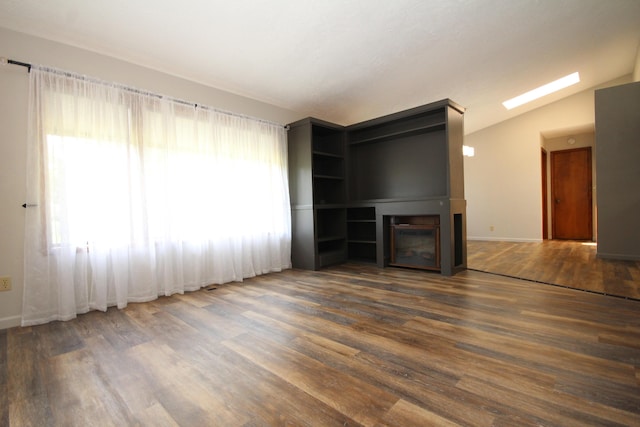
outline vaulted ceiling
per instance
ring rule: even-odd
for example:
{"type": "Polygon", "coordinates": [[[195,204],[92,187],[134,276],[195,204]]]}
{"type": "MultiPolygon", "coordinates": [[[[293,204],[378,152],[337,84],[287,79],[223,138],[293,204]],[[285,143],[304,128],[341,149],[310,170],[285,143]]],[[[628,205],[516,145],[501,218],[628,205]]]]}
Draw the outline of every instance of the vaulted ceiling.
{"type": "Polygon", "coordinates": [[[548,103],[633,72],[640,36],[640,0],[217,0],[120,0],[98,1],[74,0],[0,0],[0,26],[76,46],[248,97],[333,122],[346,125],[449,97],[466,108],[465,125],[467,134],[548,103]],[[575,71],[581,72],[581,83],[526,106],[507,111],[500,102],[575,71]]]}

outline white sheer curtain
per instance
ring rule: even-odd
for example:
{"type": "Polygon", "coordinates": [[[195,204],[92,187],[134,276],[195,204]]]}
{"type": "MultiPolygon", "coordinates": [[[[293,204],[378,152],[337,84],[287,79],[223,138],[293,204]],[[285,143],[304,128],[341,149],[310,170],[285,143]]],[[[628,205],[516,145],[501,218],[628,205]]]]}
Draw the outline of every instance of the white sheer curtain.
{"type": "Polygon", "coordinates": [[[30,74],[30,131],[28,150],[27,198],[30,205],[26,210],[25,249],[25,282],[22,326],[74,318],[77,314],[114,305],[122,309],[129,302],[149,301],[161,295],[168,295],[290,268],[291,228],[288,188],[286,135],[282,126],[244,117],[197,107],[59,71],[33,67],[30,74]]]}

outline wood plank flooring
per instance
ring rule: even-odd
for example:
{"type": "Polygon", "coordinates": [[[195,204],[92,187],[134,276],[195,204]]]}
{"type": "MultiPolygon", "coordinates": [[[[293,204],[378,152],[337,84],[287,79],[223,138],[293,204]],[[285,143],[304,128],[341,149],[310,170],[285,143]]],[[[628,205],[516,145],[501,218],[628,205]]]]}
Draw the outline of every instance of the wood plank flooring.
{"type": "Polygon", "coordinates": [[[430,426],[640,426],[640,302],[534,283],[469,270],[450,278],[423,271],[355,264],[346,264],[316,272],[291,270],[205,290],[164,298],[122,309],[88,313],[72,321],[0,331],[0,426],[430,426]]]}
{"type": "Polygon", "coordinates": [[[537,243],[482,241],[468,241],[468,268],[476,270],[494,273],[605,294],[629,298],[640,299],[640,261],[628,261],[601,259],[596,257],[596,247],[594,243],[554,240],[547,240],[537,243]]]}

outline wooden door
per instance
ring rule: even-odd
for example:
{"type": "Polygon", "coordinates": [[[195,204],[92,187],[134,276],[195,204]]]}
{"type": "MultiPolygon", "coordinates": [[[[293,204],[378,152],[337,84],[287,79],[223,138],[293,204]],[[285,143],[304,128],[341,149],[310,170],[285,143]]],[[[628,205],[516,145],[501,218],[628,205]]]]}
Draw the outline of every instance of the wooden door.
{"type": "Polygon", "coordinates": [[[551,152],[551,180],[552,202],[552,233],[554,239],[591,240],[593,236],[592,227],[592,178],[591,147],[581,148],[551,152]]]}

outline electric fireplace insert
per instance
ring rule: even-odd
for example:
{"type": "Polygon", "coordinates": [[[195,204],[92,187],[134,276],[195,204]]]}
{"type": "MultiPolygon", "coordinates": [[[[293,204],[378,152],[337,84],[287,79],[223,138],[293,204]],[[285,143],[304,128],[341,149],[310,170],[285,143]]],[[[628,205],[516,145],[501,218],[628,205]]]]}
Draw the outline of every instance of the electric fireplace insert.
{"type": "Polygon", "coordinates": [[[395,266],[417,268],[431,270],[440,270],[440,238],[439,215],[429,215],[427,216],[395,216],[391,218],[390,225],[391,229],[390,242],[390,253],[391,257],[389,265],[395,266]]]}

